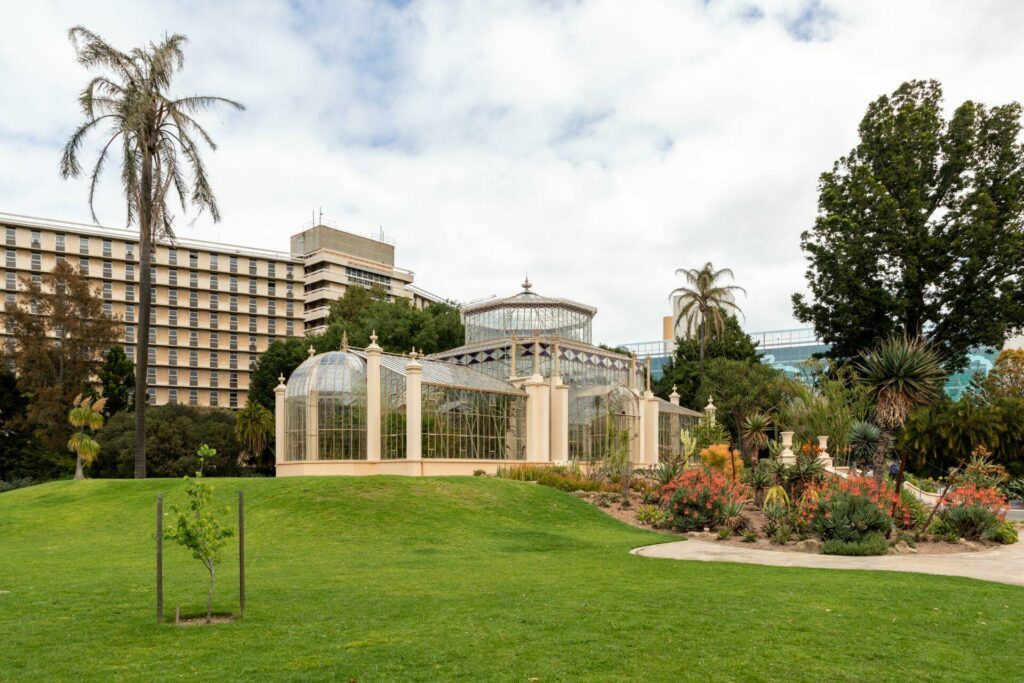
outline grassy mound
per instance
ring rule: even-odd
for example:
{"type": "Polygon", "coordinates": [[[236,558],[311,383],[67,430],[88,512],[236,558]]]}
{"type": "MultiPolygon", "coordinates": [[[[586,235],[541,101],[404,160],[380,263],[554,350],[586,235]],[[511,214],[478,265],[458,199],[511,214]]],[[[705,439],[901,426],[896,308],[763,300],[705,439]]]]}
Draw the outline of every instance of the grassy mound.
{"type": "MultiPolygon", "coordinates": [[[[241,621],[211,627],[179,628],[154,624],[154,497],[160,491],[168,502],[184,501],[180,480],[59,482],[0,494],[0,680],[234,679],[343,680],[672,680],[692,677],[801,680],[1012,679],[1018,676],[1024,590],[962,579],[891,573],[846,572],[659,560],[628,555],[629,548],[668,539],[621,524],[570,496],[538,485],[482,477],[433,479],[375,477],[215,480],[219,505],[234,504],[238,488],[246,490],[248,611],[241,621]]],[[[167,612],[201,613],[205,596],[203,567],[178,548],[169,548],[165,562],[167,612]]],[[[215,612],[233,612],[237,598],[236,556],[229,554],[220,566],[215,612]]]]}

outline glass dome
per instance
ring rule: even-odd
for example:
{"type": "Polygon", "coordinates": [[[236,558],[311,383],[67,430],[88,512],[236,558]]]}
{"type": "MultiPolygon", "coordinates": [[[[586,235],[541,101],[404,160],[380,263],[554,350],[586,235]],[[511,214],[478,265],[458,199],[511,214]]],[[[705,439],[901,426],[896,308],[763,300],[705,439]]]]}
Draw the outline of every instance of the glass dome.
{"type": "Polygon", "coordinates": [[[366,460],[367,380],[365,359],[354,353],[345,351],[334,351],[309,357],[293,372],[286,385],[285,400],[285,426],[288,460],[366,460]]]}
{"type": "Polygon", "coordinates": [[[467,344],[502,338],[516,337],[526,339],[537,337],[558,337],[591,344],[592,318],[596,313],[596,308],[566,299],[543,297],[531,291],[532,284],[527,279],[522,285],[523,291],[513,296],[494,299],[462,307],[467,344]]]}

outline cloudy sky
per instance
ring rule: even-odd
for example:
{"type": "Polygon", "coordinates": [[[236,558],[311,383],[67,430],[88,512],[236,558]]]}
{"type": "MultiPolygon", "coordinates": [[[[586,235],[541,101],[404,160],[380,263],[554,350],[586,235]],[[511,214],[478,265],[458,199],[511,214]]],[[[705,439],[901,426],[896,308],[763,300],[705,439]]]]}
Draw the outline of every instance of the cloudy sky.
{"type": "MultiPolygon", "coordinates": [[[[945,85],[948,110],[966,98],[994,104],[1024,97],[1024,3],[1016,1],[765,1],[433,2],[113,2],[95,3],[0,0],[0,211],[88,222],[85,182],[62,182],[56,173],[60,147],[80,118],[75,99],[86,79],[65,36],[70,25],[83,24],[125,49],[174,31],[188,35],[187,62],[175,92],[223,95],[244,102],[248,111],[207,115],[207,125],[221,146],[207,157],[224,216],[217,226],[203,216],[180,235],[282,250],[317,208],[341,227],[361,234],[382,230],[397,243],[397,265],[413,270],[419,286],[461,301],[515,292],[526,271],[540,293],[575,298],[598,306],[594,341],[619,342],[658,339],[676,269],[711,262],[730,267],[749,294],[742,302],[749,331],[794,327],[789,296],[804,286],[799,234],[814,222],[817,175],[855,144],[857,124],[868,102],[911,78],[937,78],[945,85]]],[[[100,222],[123,226],[115,173],[99,201],[100,222]]]]}

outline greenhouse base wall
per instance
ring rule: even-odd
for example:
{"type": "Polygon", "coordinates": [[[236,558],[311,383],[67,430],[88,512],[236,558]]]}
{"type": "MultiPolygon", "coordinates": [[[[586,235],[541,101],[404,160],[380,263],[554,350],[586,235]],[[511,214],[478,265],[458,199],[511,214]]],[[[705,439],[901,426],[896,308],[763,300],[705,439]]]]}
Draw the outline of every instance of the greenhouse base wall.
{"type": "Polygon", "coordinates": [[[481,470],[490,475],[495,475],[499,467],[546,464],[519,460],[467,460],[428,459],[422,460],[346,461],[297,461],[281,462],[277,464],[276,476],[361,476],[384,475],[417,476],[465,476],[472,475],[481,470]]]}

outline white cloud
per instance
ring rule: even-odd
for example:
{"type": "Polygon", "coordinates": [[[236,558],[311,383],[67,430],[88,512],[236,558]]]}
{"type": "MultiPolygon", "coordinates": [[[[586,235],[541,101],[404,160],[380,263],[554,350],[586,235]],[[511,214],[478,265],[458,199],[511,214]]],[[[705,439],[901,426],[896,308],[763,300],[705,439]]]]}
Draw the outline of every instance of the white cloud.
{"type": "MultiPolygon", "coordinates": [[[[69,25],[83,23],[122,47],[157,38],[165,31],[185,32],[191,41],[179,91],[221,94],[246,102],[247,112],[210,115],[207,121],[221,148],[208,158],[225,220],[215,227],[204,218],[181,234],[280,249],[317,206],[342,226],[362,233],[382,228],[398,241],[398,264],[416,271],[418,284],[461,300],[514,292],[527,269],[539,292],[578,298],[600,307],[594,334],[604,342],[657,338],[675,268],[712,262],[733,268],[749,295],[743,303],[750,330],[794,326],[788,296],[804,286],[799,234],[814,222],[817,175],[854,144],[857,124],[868,102],[911,78],[937,78],[945,84],[949,109],[968,97],[995,105],[1020,96],[1024,4],[1013,2],[675,2],[489,3],[429,1],[408,4],[194,3],[28,3],[0,0],[0,210],[69,219],[88,219],[84,183],[59,181],[55,168],[61,144],[79,119],[74,100],[85,79],[64,36],[69,25]]],[[[100,201],[102,220],[116,225],[122,216],[113,175],[100,201]]]]}

